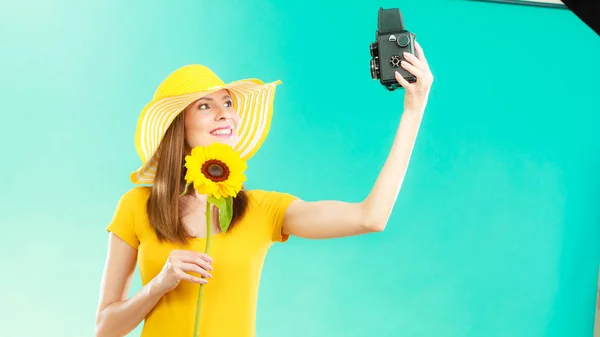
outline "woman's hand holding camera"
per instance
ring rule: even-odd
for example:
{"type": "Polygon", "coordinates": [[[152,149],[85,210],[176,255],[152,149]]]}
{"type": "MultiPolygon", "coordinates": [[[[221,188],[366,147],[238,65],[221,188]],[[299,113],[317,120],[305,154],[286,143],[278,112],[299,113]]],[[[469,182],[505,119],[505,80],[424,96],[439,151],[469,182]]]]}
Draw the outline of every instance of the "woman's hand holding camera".
{"type": "Polygon", "coordinates": [[[401,66],[415,76],[418,80],[414,83],[410,83],[401,76],[397,71],[395,75],[396,79],[400,85],[405,88],[404,105],[405,112],[418,114],[422,114],[424,112],[427,102],[431,86],[433,82],[433,76],[430,69],[422,48],[415,40],[415,46],[416,56],[409,53],[404,53],[403,58],[405,59],[401,62],[401,66]]]}

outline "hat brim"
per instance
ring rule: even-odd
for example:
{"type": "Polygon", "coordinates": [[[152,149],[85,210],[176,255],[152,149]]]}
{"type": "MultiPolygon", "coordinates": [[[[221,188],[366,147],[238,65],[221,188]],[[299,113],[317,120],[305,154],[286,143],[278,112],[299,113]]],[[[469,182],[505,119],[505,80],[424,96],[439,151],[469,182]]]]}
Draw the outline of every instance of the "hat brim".
{"type": "Polygon", "coordinates": [[[236,109],[240,115],[240,124],[238,132],[238,142],[234,149],[239,152],[243,160],[248,160],[257,152],[264,142],[269,132],[272,118],[274,98],[277,85],[281,84],[280,80],[268,83],[255,79],[245,79],[217,86],[212,87],[202,91],[172,96],[163,97],[152,101],[143,108],[138,120],[135,136],[135,144],[136,150],[142,161],[142,166],[130,174],[130,180],[135,184],[149,184],[153,183],[160,155],[159,146],[166,131],[173,121],[188,105],[205,96],[226,88],[231,93],[236,109]]]}

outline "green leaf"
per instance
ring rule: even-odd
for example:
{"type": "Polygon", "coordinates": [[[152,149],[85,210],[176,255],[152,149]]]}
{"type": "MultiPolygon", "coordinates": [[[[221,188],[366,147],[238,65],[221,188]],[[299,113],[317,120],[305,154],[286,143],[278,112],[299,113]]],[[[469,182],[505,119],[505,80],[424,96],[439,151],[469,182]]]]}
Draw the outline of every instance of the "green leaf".
{"type": "Polygon", "coordinates": [[[219,198],[219,199],[209,196],[208,201],[212,204],[216,205],[219,210],[219,223],[222,233],[227,231],[232,220],[233,212],[233,200],[231,196],[226,198],[219,198]]]}
{"type": "Polygon", "coordinates": [[[191,182],[187,182],[183,191],[180,195],[180,196],[184,196],[186,193],[190,184],[191,184],[191,182]]]}

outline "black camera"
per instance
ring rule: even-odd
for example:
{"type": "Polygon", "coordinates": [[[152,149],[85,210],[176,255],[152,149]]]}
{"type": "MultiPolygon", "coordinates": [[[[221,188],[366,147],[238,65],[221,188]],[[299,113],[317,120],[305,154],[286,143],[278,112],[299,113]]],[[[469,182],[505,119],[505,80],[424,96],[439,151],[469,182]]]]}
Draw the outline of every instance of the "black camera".
{"type": "Polygon", "coordinates": [[[406,30],[404,26],[401,14],[398,8],[387,9],[379,8],[378,17],[378,28],[376,32],[376,41],[370,44],[370,51],[372,58],[370,62],[371,73],[371,77],[375,80],[379,79],[381,84],[390,91],[393,91],[401,86],[395,78],[395,72],[397,71],[410,83],[416,82],[417,78],[401,66],[401,62],[403,59],[403,53],[407,52],[415,55],[414,43],[416,35],[406,30]]]}

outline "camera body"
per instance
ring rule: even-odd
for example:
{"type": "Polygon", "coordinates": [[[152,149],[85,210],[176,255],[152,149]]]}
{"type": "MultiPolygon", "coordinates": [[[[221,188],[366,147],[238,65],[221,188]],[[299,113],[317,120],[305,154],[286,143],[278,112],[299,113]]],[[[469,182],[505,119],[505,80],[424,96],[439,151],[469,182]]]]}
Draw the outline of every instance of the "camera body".
{"type": "Polygon", "coordinates": [[[378,17],[378,27],[375,41],[370,44],[371,62],[370,60],[371,76],[374,80],[379,79],[380,83],[390,91],[393,91],[401,86],[395,78],[395,72],[397,71],[410,83],[416,82],[417,78],[401,66],[400,62],[404,60],[403,53],[407,52],[414,55],[415,51],[414,44],[416,35],[404,28],[402,17],[398,8],[387,9],[379,8],[378,17]]]}

